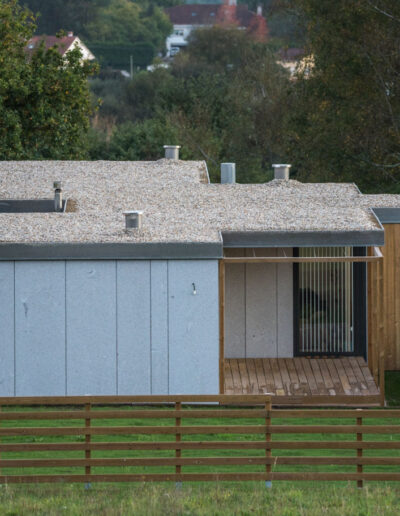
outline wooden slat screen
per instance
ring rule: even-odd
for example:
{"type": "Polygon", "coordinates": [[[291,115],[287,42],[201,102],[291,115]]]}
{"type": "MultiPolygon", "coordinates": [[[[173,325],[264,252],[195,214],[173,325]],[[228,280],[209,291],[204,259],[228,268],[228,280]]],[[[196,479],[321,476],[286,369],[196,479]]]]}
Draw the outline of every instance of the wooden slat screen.
{"type": "Polygon", "coordinates": [[[233,481],[258,480],[262,481],[289,480],[353,480],[360,488],[365,480],[400,480],[400,410],[346,409],[279,409],[271,407],[271,397],[262,395],[225,396],[175,396],[28,398],[0,398],[0,483],[152,481],[233,481]],[[325,450],[318,457],[313,450],[325,450]]]}

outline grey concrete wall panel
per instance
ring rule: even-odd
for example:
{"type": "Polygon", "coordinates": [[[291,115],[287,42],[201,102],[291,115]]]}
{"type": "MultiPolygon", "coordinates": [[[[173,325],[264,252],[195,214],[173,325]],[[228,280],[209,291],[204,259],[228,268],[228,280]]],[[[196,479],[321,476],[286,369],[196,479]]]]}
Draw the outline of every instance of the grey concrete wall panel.
{"type": "Polygon", "coordinates": [[[169,341],[170,345],[169,362],[170,394],[192,394],[196,393],[213,394],[218,393],[219,387],[218,373],[219,353],[219,336],[218,309],[219,305],[218,286],[218,261],[214,260],[206,261],[174,261],[169,263],[169,341]],[[196,288],[196,296],[193,291],[193,282],[196,288]]]}
{"type": "MultiPolygon", "coordinates": [[[[293,357],[293,264],[264,264],[226,264],[225,337],[225,357],[230,358],[260,358],[293,357]]],[[[276,256],[278,251],[273,248],[256,250],[256,256],[276,256]]],[[[244,250],[232,249],[228,255],[242,254],[244,250]]],[[[292,249],[286,249],[286,255],[292,256],[292,249]]]]}
{"type": "Polygon", "coordinates": [[[318,247],[341,246],[384,246],[384,230],[375,230],[373,231],[345,231],[341,232],[327,231],[316,232],[312,231],[304,232],[295,231],[245,232],[222,232],[223,243],[224,247],[318,247]]]}
{"type": "Polygon", "coordinates": [[[66,273],[67,292],[66,290],[67,334],[67,395],[81,395],[88,394],[107,395],[116,393],[116,262],[94,261],[90,262],[78,261],[76,262],[67,262],[66,273]]]}
{"type": "Polygon", "coordinates": [[[150,350],[151,328],[150,295],[150,261],[124,261],[117,263],[118,321],[118,394],[151,394],[151,359],[150,350]]]}
{"type": "Polygon", "coordinates": [[[32,263],[15,263],[15,346],[16,396],[32,396],[65,395],[66,376],[65,347],[65,262],[38,262],[32,263]]]}
{"type": "Polygon", "coordinates": [[[168,339],[168,261],[152,261],[151,264],[151,394],[168,394],[169,390],[168,365],[169,344],[168,339]]]}
{"type": "Polygon", "coordinates": [[[48,244],[16,244],[4,243],[0,244],[0,260],[97,260],[132,259],[136,260],[159,259],[212,259],[221,258],[223,251],[221,242],[215,243],[121,243],[112,243],[48,244]]]}
{"type": "Polygon", "coordinates": [[[14,389],[14,262],[4,262],[0,264],[0,366],[0,396],[12,396],[15,394],[14,389]]]}
{"type": "Polygon", "coordinates": [[[400,208],[374,208],[373,211],[381,224],[396,224],[400,223],[400,208]]]}
{"type": "Polygon", "coordinates": [[[225,264],[225,354],[226,358],[245,358],[246,354],[245,348],[246,342],[246,303],[245,288],[246,264],[225,264]]]}
{"type": "Polygon", "coordinates": [[[246,272],[246,358],[257,358],[274,357],[277,353],[277,301],[276,278],[276,264],[270,264],[255,264],[247,265],[246,272]]]}

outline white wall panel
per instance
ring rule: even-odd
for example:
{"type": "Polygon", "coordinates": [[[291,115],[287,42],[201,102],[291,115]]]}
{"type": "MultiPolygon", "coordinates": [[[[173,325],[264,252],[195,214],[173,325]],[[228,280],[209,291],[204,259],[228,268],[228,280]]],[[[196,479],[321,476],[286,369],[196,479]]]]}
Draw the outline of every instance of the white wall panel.
{"type": "Polygon", "coordinates": [[[218,291],[218,260],[188,261],[169,261],[169,341],[170,345],[169,362],[170,394],[193,394],[197,393],[210,394],[218,393],[219,386],[218,373],[219,356],[218,291]],[[196,289],[196,296],[193,291],[193,283],[196,289]]]}
{"type": "Polygon", "coordinates": [[[150,284],[150,261],[120,261],[117,265],[117,286],[118,298],[117,302],[118,334],[118,394],[134,395],[132,394],[151,394],[151,364],[150,341],[151,337],[150,284]]]}
{"type": "Polygon", "coordinates": [[[0,396],[14,396],[14,262],[0,262],[0,396]]]}
{"type": "Polygon", "coordinates": [[[16,333],[15,337],[16,355],[15,369],[16,373],[16,396],[31,396],[64,395],[66,374],[65,367],[65,262],[35,261],[37,262],[15,262],[15,323],[16,333]]]}
{"type": "Polygon", "coordinates": [[[91,394],[104,395],[116,393],[116,265],[116,261],[69,261],[67,265],[66,272],[67,296],[66,316],[67,324],[67,389],[68,395],[78,395],[91,394]]]}
{"type": "Polygon", "coordinates": [[[169,386],[168,357],[169,353],[168,330],[168,261],[152,261],[151,264],[151,394],[168,394],[169,386]]]}

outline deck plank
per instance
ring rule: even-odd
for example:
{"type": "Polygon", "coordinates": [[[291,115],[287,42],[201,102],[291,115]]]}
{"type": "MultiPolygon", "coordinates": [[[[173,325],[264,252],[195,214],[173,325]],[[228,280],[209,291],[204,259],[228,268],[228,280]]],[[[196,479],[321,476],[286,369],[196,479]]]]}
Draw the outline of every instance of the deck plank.
{"type": "Polygon", "coordinates": [[[335,387],[325,360],[325,359],[321,358],[319,361],[318,365],[319,365],[326,389],[327,389],[329,394],[334,395],[335,395],[335,387]]]}
{"type": "Polygon", "coordinates": [[[265,393],[269,392],[268,390],[267,383],[263,366],[262,361],[262,359],[254,359],[257,379],[260,393],[264,394],[265,393]]]}
{"type": "Polygon", "coordinates": [[[360,357],[346,357],[336,358],[313,358],[297,357],[293,358],[225,359],[225,394],[269,394],[279,397],[279,403],[290,404],[291,397],[296,397],[296,404],[299,404],[298,397],[304,397],[306,405],[306,397],[314,395],[331,397],[334,404],[334,396],[360,396],[377,397],[376,405],[379,405],[379,391],[364,359],[360,357]]]}
{"type": "Polygon", "coordinates": [[[246,365],[246,360],[244,359],[239,359],[238,362],[239,369],[241,380],[242,390],[243,394],[248,394],[250,391],[250,382],[246,365]]]}
{"type": "Polygon", "coordinates": [[[260,392],[259,387],[255,366],[253,358],[247,358],[246,361],[247,369],[249,377],[250,388],[252,393],[254,392],[258,393],[260,392]]]}
{"type": "Polygon", "coordinates": [[[276,385],[274,380],[273,373],[271,368],[271,364],[269,360],[270,359],[263,358],[262,361],[263,367],[264,369],[268,392],[269,392],[275,395],[276,393],[276,385]]]}
{"type": "Polygon", "coordinates": [[[225,393],[228,394],[234,394],[234,382],[231,369],[231,361],[229,360],[225,360],[224,368],[225,376],[225,393]]]}
{"type": "Polygon", "coordinates": [[[312,359],[310,359],[310,365],[314,375],[315,380],[317,384],[318,392],[321,394],[325,395],[329,394],[329,393],[325,385],[324,379],[323,379],[320,368],[318,363],[320,359],[316,358],[312,359]]]}
{"type": "Polygon", "coordinates": [[[276,394],[284,396],[285,392],[278,361],[276,358],[270,358],[272,359],[267,359],[270,363],[274,381],[276,389],[276,394]]]}
{"type": "Polygon", "coordinates": [[[352,393],[351,385],[350,384],[345,371],[340,360],[341,359],[334,358],[336,359],[332,359],[332,363],[333,363],[337,370],[338,376],[340,380],[345,394],[351,395],[352,393]]]}
{"type": "Polygon", "coordinates": [[[319,390],[314,376],[312,370],[310,363],[310,359],[304,358],[302,358],[301,361],[304,371],[306,375],[309,387],[311,394],[319,395],[318,394],[319,390]]]}

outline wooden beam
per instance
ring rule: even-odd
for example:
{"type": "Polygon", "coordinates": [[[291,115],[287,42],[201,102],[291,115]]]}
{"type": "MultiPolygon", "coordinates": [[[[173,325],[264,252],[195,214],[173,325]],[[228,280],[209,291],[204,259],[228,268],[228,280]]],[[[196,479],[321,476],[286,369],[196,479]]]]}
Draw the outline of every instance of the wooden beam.
{"type": "Polygon", "coordinates": [[[225,265],[224,260],[220,260],[219,263],[219,393],[224,395],[225,383],[225,356],[224,352],[225,330],[225,265]]]}

